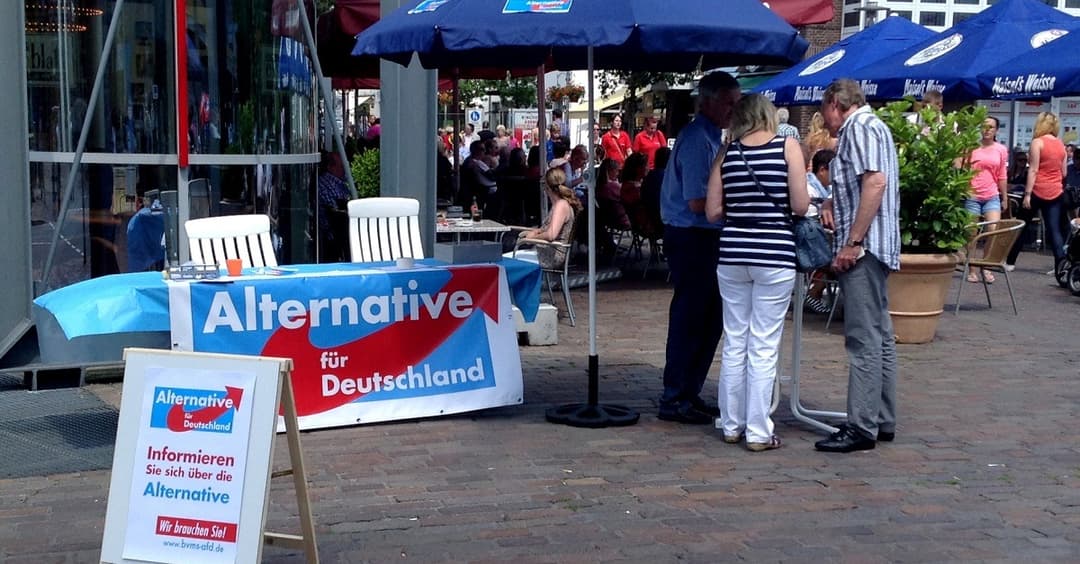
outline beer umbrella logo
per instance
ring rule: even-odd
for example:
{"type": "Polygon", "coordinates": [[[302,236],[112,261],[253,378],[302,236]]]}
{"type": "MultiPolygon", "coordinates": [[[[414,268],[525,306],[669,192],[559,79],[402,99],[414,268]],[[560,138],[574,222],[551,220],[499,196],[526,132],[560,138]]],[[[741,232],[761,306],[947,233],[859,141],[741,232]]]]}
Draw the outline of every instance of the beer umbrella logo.
{"type": "Polygon", "coordinates": [[[964,38],[962,34],[958,33],[954,33],[948,37],[937,42],[921,50],[906,60],[904,66],[914,66],[924,64],[940,57],[953,50],[961,44],[964,38]]]}

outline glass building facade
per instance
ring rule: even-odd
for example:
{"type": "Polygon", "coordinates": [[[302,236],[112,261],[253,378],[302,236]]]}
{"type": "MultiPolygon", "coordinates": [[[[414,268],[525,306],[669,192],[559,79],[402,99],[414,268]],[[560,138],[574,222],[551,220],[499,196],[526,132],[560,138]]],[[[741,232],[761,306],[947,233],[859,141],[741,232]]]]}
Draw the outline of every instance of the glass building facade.
{"type": "MultiPolygon", "coordinates": [[[[185,260],[182,219],[245,213],[269,215],[280,263],[316,262],[315,181],[318,159],[318,94],[310,55],[304,44],[300,0],[127,0],[122,3],[96,104],[90,98],[117,5],[116,0],[29,0],[25,2],[26,60],[30,165],[32,264],[34,281],[48,280],[36,288],[36,294],[81,280],[112,273],[154,269],[185,260]],[[64,193],[87,117],[85,149],[68,198],[64,193]],[[165,240],[166,256],[155,254],[165,240]]],[[[308,1],[308,21],[314,21],[313,7],[308,1]]]]}

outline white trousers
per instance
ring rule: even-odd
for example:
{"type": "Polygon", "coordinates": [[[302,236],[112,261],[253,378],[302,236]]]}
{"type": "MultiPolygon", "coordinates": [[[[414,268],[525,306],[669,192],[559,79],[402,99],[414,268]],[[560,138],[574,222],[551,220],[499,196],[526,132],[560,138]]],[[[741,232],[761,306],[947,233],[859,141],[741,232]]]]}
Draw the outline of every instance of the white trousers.
{"type": "Polygon", "coordinates": [[[795,269],[767,267],[719,265],[716,270],[723,304],[723,319],[724,331],[720,383],[718,397],[723,433],[727,436],[735,436],[745,431],[747,442],[768,442],[773,434],[774,425],[769,414],[777,368],[778,353],[787,309],[789,305],[796,275],[795,269]]]}

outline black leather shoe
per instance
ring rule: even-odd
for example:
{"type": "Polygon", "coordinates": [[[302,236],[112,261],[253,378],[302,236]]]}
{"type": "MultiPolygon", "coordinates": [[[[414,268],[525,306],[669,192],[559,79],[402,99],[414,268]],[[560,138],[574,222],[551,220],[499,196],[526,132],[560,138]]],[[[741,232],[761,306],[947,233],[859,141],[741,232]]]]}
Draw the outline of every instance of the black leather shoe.
{"type": "Polygon", "coordinates": [[[877,441],[892,442],[895,438],[895,432],[888,432],[879,430],[877,436],[877,441]]]}
{"type": "Polygon", "coordinates": [[[699,397],[695,397],[690,400],[691,407],[695,410],[713,417],[720,417],[721,413],[718,407],[707,402],[699,397]]]}
{"type": "Polygon", "coordinates": [[[699,411],[690,406],[673,411],[660,411],[657,416],[660,420],[676,422],[686,424],[702,425],[714,423],[714,417],[699,411]]]}
{"type": "Polygon", "coordinates": [[[846,453],[863,450],[870,450],[875,448],[876,444],[876,440],[868,438],[863,435],[853,427],[844,424],[837,432],[832,434],[828,438],[815,443],[815,448],[820,451],[846,453]]]}

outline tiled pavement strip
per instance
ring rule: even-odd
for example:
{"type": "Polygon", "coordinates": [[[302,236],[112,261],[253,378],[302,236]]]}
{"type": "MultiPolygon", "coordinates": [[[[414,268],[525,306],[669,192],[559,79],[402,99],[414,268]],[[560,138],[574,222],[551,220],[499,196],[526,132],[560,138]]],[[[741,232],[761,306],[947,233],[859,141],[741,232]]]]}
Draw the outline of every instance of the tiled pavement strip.
{"type": "MultiPolygon", "coordinates": [[[[586,430],[545,423],[542,413],[551,406],[585,400],[587,355],[587,293],[575,290],[579,327],[560,323],[560,346],[522,348],[525,385],[524,405],[451,417],[310,432],[303,436],[322,562],[667,562],[776,561],[807,562],[1080,561],[1080,393],[1076,329],[1080,300],[1055,286],[1048,257],[1024,253],[1013,281],[1021,313],[1013,316],[1001,274],[991,290],[997,307],[988,311],[980,287],[968,283],[960,316],[947,313],[932,345],[899,346],[901,420],[896,441],[868,452],[846,455],[816,453],[811,446],[821,435],[794,421],[787,408],[787,388],[776,416],[785,447],[760,454],[722,443],[714,428],[683,426],[655,419],[671,290],[657,272],[645,283],[633,276],[600,286],[598,306],[602,401],[629,405],[642,411],[641,421],[633,427],[586,430]]],[[[109,473],[100,471],[0,481],[0,561],[12,563],[93,562],[98,558],[109,473]]],[[[804,334],[803,399],[812,408],[844,410],[846,364],[839,324],[826,335],[822,317],[810,316],[804,334]]],[[[274,530],[297,529],[289,479],[273,485],[267,525],[274,530]]],[[[265,562],[300,562],[298,553],[267,547],[265,562]]],[[[90,389],[116,404],[119,384],[94,384],[90,389]]],[[[715,364],[705,395],[716,398],[715,364]]],[[[279,437],[278,467],[285,464],[283,440],[279,437]]]]}

